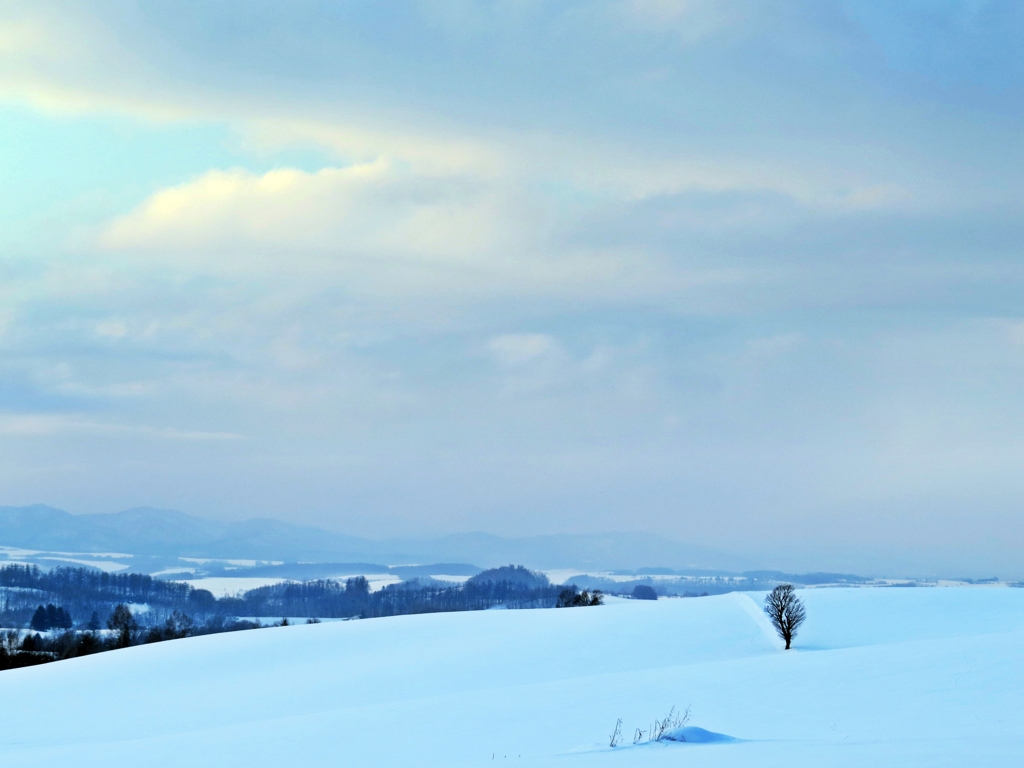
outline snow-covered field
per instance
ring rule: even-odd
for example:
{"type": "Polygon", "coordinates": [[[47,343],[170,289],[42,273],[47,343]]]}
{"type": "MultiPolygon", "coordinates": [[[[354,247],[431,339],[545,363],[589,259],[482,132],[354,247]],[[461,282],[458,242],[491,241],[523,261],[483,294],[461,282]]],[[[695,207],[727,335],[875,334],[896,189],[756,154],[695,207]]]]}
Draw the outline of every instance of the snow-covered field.
{"type": "Polygon", "coordinates": [[[901,766],[1024,766],[1024,589],[845,589],[802,591],[810,615],[793,651],[784,653],[751,596],[738,594],[687,600],[619,601],[595,608],[438,614],[275,628],[167,642],[0,674],[5,709],[0,732],[0,764],[46,766],[372,766],[449,766],[509,763],[550,766],[901,766]],[[732,743],[631,745],[631,735],[673,706],[692,706],[692,725],[737,738],[732,743]],[[607,736],[621,716],[627,745],[610,750],[607,736]]]}
{"type": "Polygon", "coordinates": [[[276,577],[215,577],[211,578],[180,580],[182,582],[190,585],[197,589],[204,589],[210,591],[215,597],[220,598],[229,596],[233,597],[246,591],[265,586],[275,585],[290,580],[276,577]]]}
{"type": "MultiPolygon", "coordinates": [[[[199,579],[186,579],[181,581],[190,585],[197,589],[204,589],[209,591],[217,598],[239,595],[249,590],[265,586],[274,585],[293,580],[279,577],[253,577],[239,576],[237,577],[211,577],[199,579]]],[[[401,578],[390,574],[370,574],[365,576],[368,582],[371,591],[376,591],[388,585],[401,582],[401,578]]],[[[359,574],[344,574],[327,577],[343,582],[350,576],[359,574]]]]}
{"type": "Polygon", "coordinates": [[[31,564],[37,562],[45,562],[48,566],[57,565],[83,565],[111,573],[125,570],[130,566],[123,560],[130,560],[133,556],[123,553],[87,553],[65,552],[48,552],[40,550],[33,550],[7,546],[0,546],[0,565],[17,564],[31,564]]]}

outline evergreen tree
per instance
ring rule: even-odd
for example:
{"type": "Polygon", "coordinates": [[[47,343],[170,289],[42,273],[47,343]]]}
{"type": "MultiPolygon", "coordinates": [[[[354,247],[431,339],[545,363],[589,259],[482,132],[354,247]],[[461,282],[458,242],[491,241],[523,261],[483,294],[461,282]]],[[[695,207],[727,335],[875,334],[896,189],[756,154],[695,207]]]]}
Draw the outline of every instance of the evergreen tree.
{"type": "Polygon", "coordinates": [[[73,621],[70,613],[61,607],[58,607],[58,622],[55,626],[65,630],[70,629],[73,625],[73,621]]]}
{"type": "Polygon", "coordinates": [[[69,629],[72,624],[70,615],[62,607],[49,604],[45,608],[46,618],[46,622],[49,629],[69,629]]]}
{"type": "Polygon", "coordinates": [[[40,605],[35,612],[31,620],[30,628],[38,632],[49,630],[50,626],[48,619],[48,614],[47,609],[40,605]]]}

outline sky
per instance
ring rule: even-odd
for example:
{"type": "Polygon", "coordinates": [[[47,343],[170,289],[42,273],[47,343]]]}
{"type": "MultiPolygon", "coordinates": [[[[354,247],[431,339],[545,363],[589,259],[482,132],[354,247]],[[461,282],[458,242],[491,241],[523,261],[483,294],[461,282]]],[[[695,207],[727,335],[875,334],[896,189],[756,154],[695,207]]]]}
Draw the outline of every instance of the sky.
{"type": "Polygon", "coordinates": [[[768,567],[892,571],[908,560],[942,574],[1024,576],[1024,48],[1024,7],[1014,1],[666,0],[335,2],[5,1],[0,21],[0,504],[45,503],[82,513],[155,505],[225,520],[264,516],[370,537],[478,531],[514,536],[561,532],[642,531],[755,556],[768,567]]]}

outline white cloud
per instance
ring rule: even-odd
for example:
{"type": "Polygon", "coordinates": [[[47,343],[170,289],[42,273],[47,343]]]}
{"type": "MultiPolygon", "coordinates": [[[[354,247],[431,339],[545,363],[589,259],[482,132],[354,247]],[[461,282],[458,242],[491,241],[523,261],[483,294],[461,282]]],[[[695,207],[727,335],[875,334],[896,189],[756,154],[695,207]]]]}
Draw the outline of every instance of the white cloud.
{"type": "Polygon", "coordinates": [[[284,117],[259,111],[239,111],[233,119],[243,138],[243,145],[263,151],[294,147],[319,147],[327,150],[335,157],[362,164],[384,159],[401,162],[403,166],[417,173],[430,175],[454,173],[493,177],[508,171],[508,161],[502,147],[492,140],[466,135],[454,126],[445,126],[446,130],[423,123],[410,127],[380,124],[385,121],[364,114],[357,119],[335,120],[303,117],[297,108],[298,117],[284,117]]]}
{"type": "Polygon", "coordinates": [[[50,414],[6,415],[0,414],[0,435],[12,437],[43,437],[73,433],[91,435],[134,435],[172,440],[193,441],[217,441],[242,439],[243,435],[232,432],[199,431],[170,428],[157,428],[96,421],[76,415],[50,414]]]}
{"type": "Polygon", "coordinates": [[[742,4],[729,0],[630,0],[622,5],[612,6],[622,9],[629,20],[638,27],[651,31],[668,32],[678,35],[684,42],[693,43],[703,39],[725,28],[732,27],[746,16],[742,4]]]}
{"type": "Polygon", "coordinates": [[[160,191],[133,212],[112,222],[98,238],[102,248],[132,254],[148,263],[161,262],[192,273],[253,277],[275,275],[303,279],[353,280],[374,291],[459,289],[468,277],[491,281],[497,272],[508,269],[525,248],[530,226],[526,221],[521,234],[510,227],[510,216],[523,212],[515,199],[465,177],[422,177],[380,160],[343,168],[327,168],[311,173],[287,167],[259,175],[244,170],[212,171],[191,182],[160,191]]]}
{"type": "Polygon", "coordinates": [[[556,339],[550,335],[537,333],[523,333],[521,334],[507,334],[491,338],[487,343],[486,347],[500,365],[510,367],[516,367],[561,354],[561,348],[556,339]]]}
{"type": "Polygon", "coordinates": [[[122,320],[107,320],[101,322],[96,325],[96,331],[97,335],[108,338],[121,339],[128,335],[128,327],[122,320]]]}
{"type": "Polygon", "coordinates": [[[260,175],[243,170],[211,171],[193,181],[157,192],[134,211],[110,223],[99,235],[98,246],[130,261],[136,270],[159,265],[193,275],[214,275],[246,280],[281,279],[318,291],[334,286],[363,297],[410,296],[461,296],[474,302],[489,296],[569,296],[616,301],[681,294],[698,286],[735,281],[736,273],[714,269],[695,271],[670,266],[659,256],[636,248],[580,247],[564,234],[574,225],[574,218],[554,215],[555,204],[512,183],[464,175],[418,175],[390,161],[381,161],[309,172],[286,167],[260,175]]]}

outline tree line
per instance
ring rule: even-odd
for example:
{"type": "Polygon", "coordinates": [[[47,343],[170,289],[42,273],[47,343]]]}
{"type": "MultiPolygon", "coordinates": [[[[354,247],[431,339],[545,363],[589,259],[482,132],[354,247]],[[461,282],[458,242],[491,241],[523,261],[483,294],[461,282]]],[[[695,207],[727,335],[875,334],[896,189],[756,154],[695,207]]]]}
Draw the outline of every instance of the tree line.
{"type": "Polygon", "coordinates": [[[104,624],[100,625],[95,612],[84,629],[76,630],[64,627],[52,627],[44,634],[38,631],[24,632],[18,629],[0,630],[0,670],[30,666],[127,647],[205,634],[252,629],[264,626],[258,622],[214,616],[203,622],[197,622],[193,617],[175,610],[160,624],[143,626],[127,604],[117,604],[104,624]]]}
{"type": "Polygon", "coordinates": [[[12,564],[0,567],[0,626],[23,627],[31,621],[38,607],[54,604],[73,618],[76,624],[83,625],[95,611],[105,617],[119,603],[147,605],[161,621],[173,610],[196,610],[205,613],[214,600],[213,595],[205,590],[196,590],[187,584],[160,580],[144,574],[111,574],[85,567],[59,567],[45,571],[34,565],[12,564]]]}
{"type": "Polygon", "coordinates": [[[235,611],[240,615],[336,618],[369,618],[424,613],[481,610],[501,605],[511,608],[546,608],[555,606],[561,589],[546,583],[532,583],[513,578],[489,578],[491,572],[485,571],[461,585],[445,586],[417,580],[390,585],[376,592],[371,592],[367,580],[361,576],[348,579],[344,584],[331,580],[318,580],[300,583],[283,583],[250,590],[241,597],[233,599],[235,611]]]}
{"type": "Polygon", "coordinates": [[[321,618],[369,618],[421,613],[479,610],[500,606],[511,608],[540,608],[600,605],[601,592],[581,592],[575,587],[552,586],[545,576],[515,565],[482,572],[460,585],[415,579],[372,591],[366,577],[358,576],[341,581],[325,579],[260,587],[236,597],[215,598],[211,593],[182,583],[166,582],[139,574],[106,574],[86,568],[60,567],[46,572],[35,566],[9,565],[0,568],[0,625],[14,628],[0,634],[0,669],[32,665],[119,648],[198,635],[262,627],[261,621],[237,617],[291,616],[317,622],[321,618]]]}

